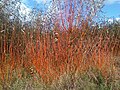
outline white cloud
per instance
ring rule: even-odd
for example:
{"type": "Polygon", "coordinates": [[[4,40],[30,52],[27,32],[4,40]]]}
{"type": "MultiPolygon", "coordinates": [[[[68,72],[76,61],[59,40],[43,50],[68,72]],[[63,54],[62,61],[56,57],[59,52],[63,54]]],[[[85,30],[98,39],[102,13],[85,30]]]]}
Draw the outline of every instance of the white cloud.
{"type": "MultiPolygon", "coordinates": [[[[22,2],[20,6],[21,11],[20,9],[21,16],[26,16],[26,20],[29,21],[30,21],[32,16],[29,15],[32,10],[31,8],[27,7],[27,4],[31,1],[27,0],[22,0],[22,2]]],[[[35,1],[39,4],[42,3],[40,4],[44,3],[42,4],[48,3],[52,0],[32,0],[35,1]]]]}
{"type": "Polygon", "coordinates": [[[120,18],[116,18],[117,21],[120,21],[120,18]]]}
{"type": "Polygon", "coordinates": [[[28,15],[31,11],[31,9],[26,6],[26,5],[22,3],[20,6],[20,13],[24,15],[28,15]]]}
{"type": "Polygon", "coordinates": [[[46,0],[33,0],[35,1],[39,4],[40,3],[46,3],[46,0]]]}
{"type": "Polygon", "coordinates": [[[30,15],[29,15],[32,10],[32,9],[28,7],[23,3],[21,3],[20,5],[20,9],[19,12],[22,20],[24,16],[25,18],[26,16],[26,20],[24,21],[30,21],[30,15]]]}
{"type": "Polygon", "coordinates": [[[113,23],[113,19],[108,19],[109,24],[110,23],[113,23]]]}
{"type": "Polygon", "coordinates": [[[52,0],[33,0],[35,1],[39,4],[40,3],[46,3],[52,0]]]}
{"type": "Polygon", "coordinates": [[[115,19],[111,18],[107,20],[109,21],[107,22],[112,23],[114,22],[114,20],[119,22],[120,20],[119,16],[118,18],[113,18],[115,19]]]}
{"type": "Polygon", "coordinates": [[[119,3],[120,5],[120,0],[106,0],[105,2],[106,4],[110,4],[119,3]]]}

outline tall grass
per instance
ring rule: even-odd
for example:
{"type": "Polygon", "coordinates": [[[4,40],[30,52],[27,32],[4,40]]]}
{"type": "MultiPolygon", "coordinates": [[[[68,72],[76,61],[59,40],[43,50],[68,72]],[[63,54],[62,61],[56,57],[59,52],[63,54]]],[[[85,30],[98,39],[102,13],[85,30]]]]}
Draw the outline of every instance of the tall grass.
{"type": "MultiPolygon", "coordinates": [[[[61,90],[65,89],[69,90],[73,89],[78,90],[89,90],[88,88],[94,89],[99,88],[99,90],[103,89],[103,90],[107,88],[113,90],[111,89],[119,90],[119,84],[118,86],[119,80],[119,74],[116,79],[116,72],[118,75],[118,66],[116,66],[115,56],[118,58],[120,54],[120,36],[119,23],[115,26],[111,27],[104,25],[100,28],[97,26],[91,27],[91,22],[92,16],[86,13],[86,17],[79,17],[75,20],[75,16],[76,12],[72,5],[74,2],[74,5],[79,5],[73,0],[71,0],[69,7],[64,7],[64,13],[60,12],[60,18],[56,19],[58,20],[53,28],[52,31],[42,31],[37,28],[31,28],[30,26],[24,27],[20,27],[16,24],[10,27],[7,22],[2,24],[0,28],[0,83],[3,90],[15,89],[15,84],[19,84],[16,86],[18,87],[20,83],[23,83],[22,88],[31,89],[38,84],[40,87],[46,90],[61,90]],[[74,24],[75,22],[80,24],[81,25],[74,24]],[[115,81],[115,84],[111,83],[115,81]],[[69,14],[67,13],[69,10],[69,14]],[[65,17],[63,17],[64,15],[65,13],[65,17]],[[84,86],[88,85],[88,87],[84,86]]],[[[81,7],[86,3],[80,2],[81,7]]],[[[86,10],[90,11],[88,7],[86,5],[86,10]]],[[[60,5],[62,4],[59,0],[60,5]]],[[[68,3],[66,1],[65,5],[68,3]]],[[[61,5],[60,8],[61,10],[61,5]]]]}
{"type": "MultiPolygon", "coordinates": [[[[13,72],[16,71],[17,75],[20,79],[22,76],[22,69],[33,76],[33,78],[36,74],[34,73],[38,73],[39,77],[41,77],[44,82],[50,83],[54,80],[59,79],[59,77],[65,73],[72,73],[81,72],[85,72],[91,68],[95,68],[99,70],[102,74],[103,77],[107,79],[109,76],[114,74],[114,70],[115,68],[114,63],[115,63],[113,59],[114,51],[116,54],[116,50],[119,50],[119,36],[114,36],[111,31],[107,30],[110,28],[103,28],[99,31],[98,28],[94,28],[90,29],[91,28],[86,28],[86,30],[82,31],[81,29],[74,27],[72,28],[72,32],[64,31],[60,31],[60,29],[59,28],[55,28],[52,32],[43,32],[42,34],[38,31],[37,30],[33,31],[32,30],[28,32],[27,31],[21,32],[17,32],[17,30],[14,26],[10,37],[8,37],[8,32],[6,31],[5,30],[3,34],[1,34],[1,44],[1,53],[0,58],[1,56],[1,62],[0,64],[1,68],[0,70],[1,80],[4,86],[7,81],[12,81],[13,77],[13,72]]],[[[116,30],[117,33],[120,33],[119,30],[116,30]]]]}

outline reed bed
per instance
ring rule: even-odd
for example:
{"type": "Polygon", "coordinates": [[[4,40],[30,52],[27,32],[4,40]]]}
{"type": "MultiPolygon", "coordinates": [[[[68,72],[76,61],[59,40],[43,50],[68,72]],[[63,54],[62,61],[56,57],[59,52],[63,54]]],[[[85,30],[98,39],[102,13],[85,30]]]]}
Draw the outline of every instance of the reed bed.
{"type": "Polygon", "coordinates": [[[73,75],[76,73],[86,73],[88,70],[93,69],[97,69],[105,79],[106,81],[112,75],[114,76],[116,68],[115,65],[114,56],[118,56],[120,54],[119,50],[120,50],[119,44],[120,46],[120,38],[119,40],[120,31],[118,30],[115,31],[117,35],[115,37],[115,33],[111,33],[113,32],[108,29],[110,28],[103,28],[99,29],[94,27],[95,28],[88,28],[88,27],[83,31],[82,29],[75,27],[73,27],[71,31],[67,30],[68,31],[62,31],[58,28],[55,28],[53,31],[49,32],[41,32],[37,30],[27,30],[23,32],[21,31],[18,32],[16,27],[13,27],[11,32],[5,30],[2,34],[1,32],[0,47],[0,52],[1,50],[0,57],[1,58],[0,65],[0,74],[1,84],[3,88],[8,87],[13,83],[14,83],[15,77],[13,74],[15,74],[17,78],[22,78],[24,74],[23,72],[26,72],[26,75],[30,75],[35,80],[39,77],[41,82],[41,80],[45,83],[52,84],[55,80],[59,80],[62,75],[72,73],[73,75]]]}

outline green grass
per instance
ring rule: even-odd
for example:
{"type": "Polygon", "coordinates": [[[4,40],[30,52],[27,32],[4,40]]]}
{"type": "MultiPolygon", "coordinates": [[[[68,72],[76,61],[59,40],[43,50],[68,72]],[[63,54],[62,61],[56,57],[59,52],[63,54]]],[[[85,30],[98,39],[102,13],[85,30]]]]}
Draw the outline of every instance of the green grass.
{"type": "Polygon", "coordinates": [[[48,83],[44,83],[42,79],[42,78],[36,76],[40,76],[38,75],[34,76],[36,77],[32,77],[30,74],[26,73],[23,69],[22,73],[22,77],[21,78],[17,77],[16,72],[13,73],[13,78],[11,82],[9,81],[5,83],[7,84],[4,84],[4,88],[0,84],[0,90],[119,90],[120,88],[120,80],[115,79],[113,75],[106,78],[104,78],[99,70],[95,69],[89,69],[89,70],[83,73],[77,72],[77,71],[74,73],[67,73],[66,75],[66,73],[60,76],[59,79],[55,80],[50,84],[48,83]]]}

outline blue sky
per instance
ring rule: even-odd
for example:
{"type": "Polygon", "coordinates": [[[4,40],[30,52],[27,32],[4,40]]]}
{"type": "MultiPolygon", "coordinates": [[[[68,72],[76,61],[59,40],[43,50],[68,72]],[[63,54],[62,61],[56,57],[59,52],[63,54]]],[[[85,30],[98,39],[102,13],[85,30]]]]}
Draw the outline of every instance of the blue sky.
{"type": "Polygon", "coordinates": [[[23,3],[29,8],[31,8],[36,7],[36,6],[41,8],[45,8],[45,5],[43,4],[45,4],[51,1],[52,0],[22,0],[23,3]]]}
{"type": "Polygon", "coordinates": [[[102,10],[103,10],[104,13],[105,11],[105,15],[110,18],[114,18],[112,17],[117,18],[119,17],[120,19],[120,0],[107,0],[105,3],[105,5],[102,10]]]}
{"type": "MultiPolygon", "coordinates": [[[[120,18],[120,0],[106,0],[105,3],[105,5],[102,10],[104,13],[106,17],[111,18],[120,18]]],[[[34,6],[37,6],[43,8],[45,3],[51,1],[49,0],[22,0],[22,1],[26,6],[29,10],[30,9],[34,6]]]]}

